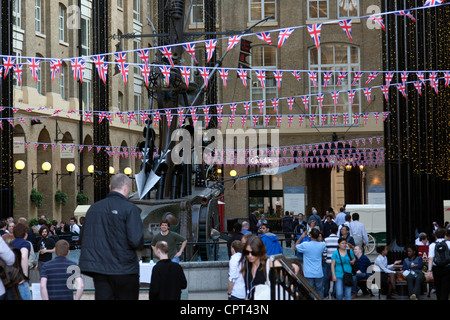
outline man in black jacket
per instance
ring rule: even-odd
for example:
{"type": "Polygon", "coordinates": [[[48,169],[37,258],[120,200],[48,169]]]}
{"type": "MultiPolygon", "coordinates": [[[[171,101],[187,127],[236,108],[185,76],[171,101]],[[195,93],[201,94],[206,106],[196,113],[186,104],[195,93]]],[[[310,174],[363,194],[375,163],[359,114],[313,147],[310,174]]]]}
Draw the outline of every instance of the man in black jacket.
{"type": "Polygon", "coordinates": [[[107,197],[93,204],[86,213],[86,220],[80,235],[81,245],[81,251],[79,265],[82,273],[92,277],[94,281],[96,300],[139,300],[139,263],[136,250],[144,245],[143,232],[143,227],[139,208],[128,200],[128,196],[131,190],[131,180],[125,174],[117,174],[112,177],[110,184],[110,192],[107,197]]]}

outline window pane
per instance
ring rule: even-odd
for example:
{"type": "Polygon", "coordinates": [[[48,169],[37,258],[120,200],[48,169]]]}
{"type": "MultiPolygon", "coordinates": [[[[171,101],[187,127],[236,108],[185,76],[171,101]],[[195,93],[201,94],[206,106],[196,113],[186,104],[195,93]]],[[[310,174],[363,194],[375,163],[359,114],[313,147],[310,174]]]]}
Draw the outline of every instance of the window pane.
{"type": "Polygon", "coordinates": [[[254,1],[252,0],[251,3],[250,13],[251,15],[250,20],[253,21],[260,20],[262,16],[262,6],[261,1],[254,1]]]}
{"type": "Polygon", "coordinates": [[[339,0],[338,3],[339,9],[338,7],[339,13],[339,17],[355,17],[359,15],[359,5],[358,0],[339,0]]]}
{"type": "Polygon", "coordinates": [[[266,3],[264,7],[265,13],[264,17],[261,18],[264,18],[270,16],[276,16],[276,4],[275,2],[273,3],[266,3]]]}

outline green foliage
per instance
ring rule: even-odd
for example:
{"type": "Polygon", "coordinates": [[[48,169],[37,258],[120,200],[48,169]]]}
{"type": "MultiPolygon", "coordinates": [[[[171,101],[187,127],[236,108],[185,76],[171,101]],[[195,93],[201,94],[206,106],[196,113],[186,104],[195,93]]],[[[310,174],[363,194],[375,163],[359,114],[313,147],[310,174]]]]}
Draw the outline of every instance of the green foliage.
{"type": "Polygon", "coordinates": [[[31,191],[30,199],[33,204],[38,208],[41,208],[43,204],[44,195],[41,193],[35,188],[34,187],[31,191]]]}
{"type": "Polygon", "coordinates": [[[80,205],[88,205],[89,199],[88,195],[85,194],[81,192],[78,192],[77,197],[77,204],[80,205]]]}
{"type": "Polygon", "coordinates": [[[64,207],[67,203],[67,194],[61,191],[62,190],[57,190],[55,196],[55,202],[58,204],[62,204],[64,207]]]}

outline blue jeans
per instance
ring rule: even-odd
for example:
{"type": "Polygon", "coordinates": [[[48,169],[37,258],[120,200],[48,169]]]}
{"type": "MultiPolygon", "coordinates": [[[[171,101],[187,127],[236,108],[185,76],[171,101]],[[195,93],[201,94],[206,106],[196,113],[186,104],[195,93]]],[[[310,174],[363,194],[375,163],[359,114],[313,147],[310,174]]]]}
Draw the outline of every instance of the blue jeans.
{"type": "MultiPolygon", "coordinates": [[[[31,291],[29,287],[29,283],[30,282],[26,281],[18,286],[19,292],[22,298],[22,300],[32,300],[31,293],[31,291]]],[[[8,300],[15,300],[14,298],[14,294],[12,289],[8,289],[6,293],[6,297],[4,297],[8,300]]]]}
{"type": "Polygon", "coordinates": [[[351,300],[352,286],[344,286],[343,282],[343,278],[336,278],[335,287],[336,285],[336,299],[339,300],[347,300],[351,300]]]}
{"type": "Polygon", "coordinates": [[[321,278],[306,278],[305,276],[305,278],[308,282],[317,292],[320,296],[321,297],[323,298],[324,294],[323,288],[324,289],[323,281],[323,277],[321,278]]]}

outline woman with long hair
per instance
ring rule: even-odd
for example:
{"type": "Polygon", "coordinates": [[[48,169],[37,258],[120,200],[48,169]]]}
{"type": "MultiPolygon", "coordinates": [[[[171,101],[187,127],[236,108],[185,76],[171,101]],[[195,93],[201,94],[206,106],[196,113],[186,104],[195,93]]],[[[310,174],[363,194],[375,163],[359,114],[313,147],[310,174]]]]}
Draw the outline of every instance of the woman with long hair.
{"type": "Polygon", "coordinates": [[[268,258],[266,254],[266,248],[264,244],[261,239],[257,236],[250,236],[245,243],[240,262],[242,266],[241,272],[242,272],[244,278],[246,294],[246,300],[254,300],[255,286],[266,283],[266,262],[268,258]]]}

